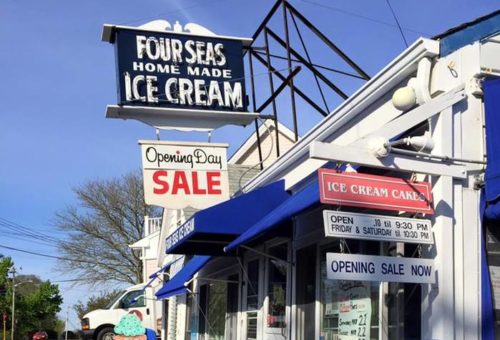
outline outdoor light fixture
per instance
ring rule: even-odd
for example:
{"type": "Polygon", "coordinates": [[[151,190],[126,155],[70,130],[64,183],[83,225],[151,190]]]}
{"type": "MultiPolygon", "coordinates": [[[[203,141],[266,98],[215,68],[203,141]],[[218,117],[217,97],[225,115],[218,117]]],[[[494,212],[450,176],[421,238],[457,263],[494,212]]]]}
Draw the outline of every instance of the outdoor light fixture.
{"type": "Polygon", "coordinates": [[[416,105],[420,105],[430,100],[431,99],[429,91],[430,73],[432,63],[429,58],[424,58],[419,61],[417,73],[416,77],[410,78],[406,86],[400,88],[395,91],[392,97],[392,103],[397,110],[406,111],[412,108],[416,105]]]}
{"type": "Polygon", "coordinates": [[[406,86],[401,88],[400,88],[395,91],[392,98],[392,102],[395,108],[402,111],[406,111],[414,107],[417,102],[417,98],[414,89],[410,86],[406,86]]]}

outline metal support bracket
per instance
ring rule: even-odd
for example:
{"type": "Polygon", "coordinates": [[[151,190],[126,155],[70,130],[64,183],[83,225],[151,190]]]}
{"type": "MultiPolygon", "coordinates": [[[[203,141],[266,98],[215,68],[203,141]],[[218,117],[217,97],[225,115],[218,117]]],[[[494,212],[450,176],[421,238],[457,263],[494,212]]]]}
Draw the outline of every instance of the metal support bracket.
{"type": "Polygon", "coordinates": [[[467,177],[467,168],[465,165],[451,164],[444,163],[440,160],[435,160],[425,159],[394,154],[390,154],[383,158],[377,158],[370,149],[353,146],[342,146],[314,141],[309,148],[310,158],[332,161],[350,163],[377,168],[387,168],[398,171],[423,173],[433,175],[441,175],[464,179],[467,177]]]}
{"type": "Polygon", "coordinates": [[[441,175],[464,179],[467,177],[467,170],[478,170],[473,166],[416,156],[411,156],[391,153],[383,158],[379,158],[374,155],[372,150],[367,149],[367,141],[369,137],[374,136],[390,139],[407,130],[432,117],[447,108],[466,98],[465,87],[463,84],[451,90],[438,96],[391,121],[379,129],[360,139],[349,145],[338,145],[314,141],[309,147],[310,158],[332,161],[337,161],[356,164],[378,168],[387,168],[399,171],[423,173],[433,175],[441,175]]]}
{"type": "Polygon", "coordinates": [[[257,254],[273,260],[275,260],[283,263],[290,264],[293,266],[295,265],[293,262],[287,261],[271,255],[264,252],[259,251],[244,245],[240,245],[241,248],[248,250],[257,254]]]}

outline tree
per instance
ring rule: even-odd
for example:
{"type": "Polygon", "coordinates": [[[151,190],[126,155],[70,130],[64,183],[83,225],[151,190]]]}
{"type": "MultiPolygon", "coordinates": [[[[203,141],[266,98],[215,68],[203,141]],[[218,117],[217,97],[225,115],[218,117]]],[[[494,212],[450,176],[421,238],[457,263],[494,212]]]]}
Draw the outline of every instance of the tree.
{"type": "Polygon", "coordinates": [[[8,278],[8,271],[14,265],[10,258],[0,258],[0,283],[5,282],[7,286],[7,293],[4,295],[0,295],[0,310],[8,313],[10,319],[12,315],[11,310],[13,284],[21,282],[26,282],[16,287],[16,294],[15,331],[16,339],[23,339],[30,334],[39,330],[44,330],[48,332],[56,329],[59,321],[57,315],[60,309],[63,300],[59,292],[58,286],[53,284],[48,281],[42,281],[39,277],[32,275],[19,275],[14,282],[8,278]]]}
{"type": "Polygon", "coordinates": [[[120,178],[108,180],[93,180],[73,189],[79,205],[71,206],[56,214],[55,224],[59,229],[68,233],[68,239],[59,243],[58,248],[63,257],[71,260],[61,260],[60,272],[71,272],[81,279],[80,283],[95,285],[114,281],[135,284],[142,282],[142,263],[137,252],[127,246],[142,238],[144,234],[144,215],[155,216],[160,212],[158,208],[147,206],[144,201],[142,177],[141,172],[132,172],[120,178]]]}
{"type": "Polygon", "coordinates": [[[110,303],[116,299],[122,292],[121,290],[114,290],[110,292],[101,293],[98,295],[94,295],[88,298],[88,300],[83,304],[80,300],[75,306],[74,304],[74,309],[77,314],[79,319],[81,320],[85,314],[91,311],[98,309],[104,309],[110,303]]]}

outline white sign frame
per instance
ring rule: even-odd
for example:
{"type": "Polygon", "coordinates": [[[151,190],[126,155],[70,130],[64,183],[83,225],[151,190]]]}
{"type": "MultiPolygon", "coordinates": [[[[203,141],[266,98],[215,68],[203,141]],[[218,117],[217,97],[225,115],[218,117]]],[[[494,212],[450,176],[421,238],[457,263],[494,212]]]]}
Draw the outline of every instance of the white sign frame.
{"type": "Polygon", "coordinates": [[[335,253],[326,253],[326,260],[327,278],[334,280],[376,281],[377,282],[394,282],[417,283],[432,284],[436,283],[436,275],[434,265],[434,260],[430,259],[395,257],[366,255],[335,253]]]}
{"type": "Polygon", "coordinates": [[[144,183],[144,194],[146,204],[159,206],[168,209],[183,209],[190,206],[196,209],[203,209],[230,199],[227,157],[228,144],[216,143],[204,143],[157,141],[139,141],[141,148],[141,153],[144,183]]]}
{"type": "Polygon", "coordinates": [[[431,221],[427,219],[420,219],[392,216],[345,212],[344,211],[324,210],[323,215],[325,234],[326,237],[333,237],[353,239],[360,239],[391,242],[402,242],[409,243],[430,244],[434,243],[432,227],[431,221]]]}

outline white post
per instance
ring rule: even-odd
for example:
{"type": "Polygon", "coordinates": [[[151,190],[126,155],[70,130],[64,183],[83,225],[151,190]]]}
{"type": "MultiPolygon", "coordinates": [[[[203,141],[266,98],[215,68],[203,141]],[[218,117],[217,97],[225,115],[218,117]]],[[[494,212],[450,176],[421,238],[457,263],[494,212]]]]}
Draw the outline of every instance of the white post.
{"type": "MultiPolygon", "coordinates": [[[[454,275],[454,211],[453,179],[448,176],[432,176],[434,206],[435,210],[433,229],[435,241],[435,246],[423,247],[424,258],[434,258],[437,275],[437,283],[433,285],[422,285],[422,312],[421,335],[422,339],[455,339],[455,309],[454,298],[455,294],[454,275]]],[[[453,108],[448,108],[432,120],[431,127],[432,137],[436,143],[432,153],[440,155],[453,155],[453,108]]]]}
{"type": "Polygon", "coordinates": [[[69,307],[68,305],[67,310],[65,324],[65,340],[69,339],[68,338],[68,325],[69,311],[69,307]]]}
{"type": "Polygon", "coordinates": [[[149,232],[149,216],[146,215],[144,218],[144,237],[148,236],[149,232]]]}
{"type": "Polygon", "coordinates": [[[11,340],[14,340],[15,316],[15,289],[16,285],[15,282],[15,278],[16,270],[14,266],[11,271],[12,275],[12,301],[11,320],[11,340]]]}

